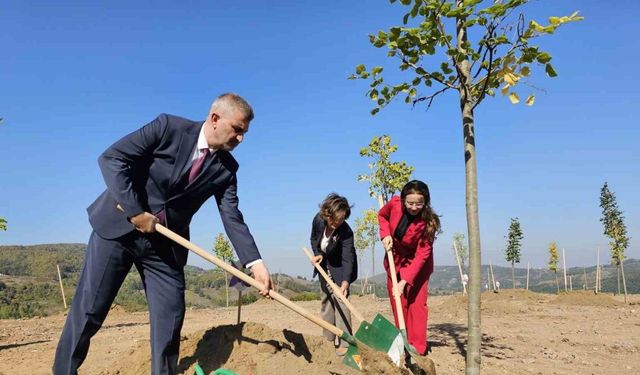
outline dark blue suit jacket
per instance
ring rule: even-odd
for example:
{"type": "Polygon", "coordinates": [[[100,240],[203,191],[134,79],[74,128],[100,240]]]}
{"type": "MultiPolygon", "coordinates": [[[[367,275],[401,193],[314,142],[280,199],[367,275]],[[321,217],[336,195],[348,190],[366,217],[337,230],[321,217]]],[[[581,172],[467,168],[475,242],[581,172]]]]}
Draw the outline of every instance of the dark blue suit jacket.
{"type": "MultiPolygon", "coordinates": [[[[311,235],[310,239],[312,248],[315,255],[323,255],[322,268],[329,271],[334,282],[340,286],[343,280],[351,284],[357,279],[358,271],[356,255],[356,251],[354,245],[354,236],[350,227],[346,221],[339,227],[334,232],[330,238],[326,249],[326,253],[321,253],[321,243],[326,226],[326,223],[318,213],[313,219],[311,235]]],[[[317,274],[315,267],[313,277],[317,274]]]]}
{"type": "MultiPolygon", "coordinates": [[[[164,209],[168,228],[188,239],[189,235],[189,225],[193,216],[208,198],[215,197],[225,230],[234,247],[241,262],[245,264],[260,258],[259,251],[238,207],[236,172],[240,166],[229,152],[219,149],[207,160],[202,171],[192,183],[187,185],[184,176],[195,149],[202,123],[162,113],[150,123],[121,139],[107,149],[98,160],[107,188],[87,209],[92,227],[97,234],[106,239],[116,239],[136,229],[127,219],[143,212],[156,213],[164,209]],[[124,214],[116,208],[118,204],[124,209],[124,214]]],[[[181,265],[186,264],[188,251],[181,246],[166,240],[173,251],[176,262],[181,265]]]]}

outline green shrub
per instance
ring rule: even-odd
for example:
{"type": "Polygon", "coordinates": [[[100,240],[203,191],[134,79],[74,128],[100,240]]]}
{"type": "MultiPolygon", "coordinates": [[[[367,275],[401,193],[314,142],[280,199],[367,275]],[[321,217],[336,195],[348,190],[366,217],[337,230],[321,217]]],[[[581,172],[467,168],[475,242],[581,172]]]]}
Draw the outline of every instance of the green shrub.
{"type": "Polygon", "coordinates": [[[298,294],[291,298],[292,301],[308,301],[319,300],[320,298],[319,294],[312,292],[303,292],[298,294]]]}

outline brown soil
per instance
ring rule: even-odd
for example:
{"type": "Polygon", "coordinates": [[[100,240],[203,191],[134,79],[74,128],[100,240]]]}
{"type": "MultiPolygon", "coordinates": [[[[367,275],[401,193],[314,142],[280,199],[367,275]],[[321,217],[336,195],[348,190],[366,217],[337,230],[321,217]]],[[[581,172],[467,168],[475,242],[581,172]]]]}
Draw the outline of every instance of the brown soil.
{"type": "MultiPolygon", "coordinates": [[[[482,372],[488,374],[631,374],[640,372],[640,296],[630,296],[630,304],[624,305],[621,296],[576,292],[556,296],[520,291],[504,290],[499,293],[482,293],[482,372]]],[[[321,329],[273,301],[262,300],[242,308],[242,319],[245,323],[236,326],[236,308],[187,311],[181,347],[180,370],[183,374],[194,374],[194,367],[197,361],[208,374],[221,366],[242,374],[355,374],[359,372],[343,365],[335,355],[333,345],[322,338],[321,329]]],[[[93,340],[89,356],[79,371],[80,375],[99,374],[104,375],[149,374],[149,333],[148,316],[144,313],[127,313],[116,307],[110,313],[103,327],[93,340]]],[[[0,374],[49,374],[56,343],[65,317],[59,315],[40,319],[0,320],[0,374]]],[[[430,297],[429,343],[432,350],[428,357],[439,374],[464,374],[467,308],[465,296],[430,297]]],[[[371,358],[366,353],[362,355],[366,374],[395,374],[408,373],[389,363],[384,356],[375,352],[371,358]]],[[[389,301],[355,296],[353,303],[370,322],[377,311],[391,318],[389,301]]],[[[320,309],[318,301],[298,303],[314,313],[320,309]]]]}

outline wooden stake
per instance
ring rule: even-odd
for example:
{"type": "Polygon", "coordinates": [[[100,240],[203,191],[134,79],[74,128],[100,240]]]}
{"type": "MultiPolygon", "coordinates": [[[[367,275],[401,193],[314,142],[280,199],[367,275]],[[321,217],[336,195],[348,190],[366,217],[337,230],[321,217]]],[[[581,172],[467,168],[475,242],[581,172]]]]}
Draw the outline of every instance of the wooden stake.
{"type": "Polygon", "coordinates": [[[488,288],[492,283],[491,280],[490,270],[488,266],[487,271],[487,284],[488,288]]]}
{"type": "Polygon", "coordinates": [[[454,248],[454,252],[455,254],[461,280],[461,283],[463,287],[463,295],[466,295],[467,293],[466,289],[466,285],[463,279],[463,273],[462,271],[460,257],[459,259],[457,248],[455,241],[453,243],[454,248]]]}
{"type": "Polygon", "coordinates": [[[570,291],[574,290],[572,288],[572,275],[569,275],[569,279],[570,291]]]}
{"type": "Polygon", "coordinates": [[[492,262],[490,262],[490,269],[491,281],[493,289],[493,291],[496,291],[496,284],[494,275],[492,267],[492,262]]]}
{"type": "Polygon", "coordinates": [[[600,273],[599,254],[599,245],[597,248],[597,258],[596,275],[595,292],[597,295],[600,291],[600,277],[601,277],[600,273]]]}
{"type": "Polygon", "coordinates": [[[564,248],[562,249],[563,261],[564,276],[564,280],[565,292],[569,291],[568,290],[567,278],[566,269],[566,263],[565,250],[564,248]]]}
{"type": "Polygon", "coordinates": [[[526,285],[526,289],[528,292],[529,282],[530,268],[530,264],[528,261],[527,268],[527,274],[526,285]]]}
{"type": "Polygon", "coordinates": [[[59,281],[62,297],[65,310],[67,309],[67,305],[64,291],[63,284],[62,282],[60,269],[58,264],[56,264],[59,281]]]}

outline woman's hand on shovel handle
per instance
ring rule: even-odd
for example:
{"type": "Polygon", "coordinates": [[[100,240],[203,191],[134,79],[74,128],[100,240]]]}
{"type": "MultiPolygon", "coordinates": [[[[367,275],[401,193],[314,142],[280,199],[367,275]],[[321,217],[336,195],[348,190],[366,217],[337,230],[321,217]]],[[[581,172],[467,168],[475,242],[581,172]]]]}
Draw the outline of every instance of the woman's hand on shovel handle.
{"type": "Polygon", "coordinates": [[[402,294],[407,283],[406,280],[398,280],[397,286],[397,290],[395,292],[398,296],[402,295],[402,294]]]}
{"type": "Polygon", "coordinates": [[[263,287],[260,291],[261,296],[269,297],[269,290],[272,289],[272,281],[268,270],[263,262],[258,262],[251,267],[251,271],[255,280],[261,283],[263,287]]]}
{"type": "Polygon", "coordinates": [[[312,265],[319,264],[322,262],[323,258],[323,256],[321,255],[315,255],[317,256],[313,256],[311,260],[312,265]]]}
{"type": "Polygon", "coordinates": [[[155,224],[159,222],[158,218],[148,212],[144,212],[130,218],[130,222],[134,225],[137,230],[143,233],[150,233],[155,232],[155,224]]]}
{"type": "Polygon", "coordinates": [[[385,250],[386,251],[392,250],[393,244],[393,240],[391,236],[387,236],[382,239],[382,243],[385,250]]]}
{"type": "Polygon", "coordinates": [[[349,284],[347,281],[343,281],[340,288],[343,295],[343,296],[348,297],[349,284]]]}

